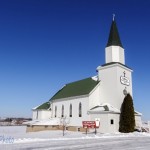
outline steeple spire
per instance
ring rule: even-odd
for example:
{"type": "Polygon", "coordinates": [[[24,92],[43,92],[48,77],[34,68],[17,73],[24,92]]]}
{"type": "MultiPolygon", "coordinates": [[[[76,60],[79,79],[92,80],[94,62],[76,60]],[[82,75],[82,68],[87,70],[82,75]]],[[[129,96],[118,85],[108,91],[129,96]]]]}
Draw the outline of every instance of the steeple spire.
{"type": "Polygon", "coordinates": [[[115,20],[115,16],[113,13],[113,18],[110,31],[109,36],[108,42],[106,47],[105,50],[105,61],[106,63],[117,62],[124,64],[125,64],[125,60],[124,49],[121,42],[118,31],[117,26],[115,20]]]}
{"type": "Polygon", "coordinates": [[[123,48],[119,35],[116,23],[115,18],[115,14],[113,14],[113,21],[112,22],[110,31],[108,40],[107,45],[106,47],[113,46],[119,46],[123,48]]]}

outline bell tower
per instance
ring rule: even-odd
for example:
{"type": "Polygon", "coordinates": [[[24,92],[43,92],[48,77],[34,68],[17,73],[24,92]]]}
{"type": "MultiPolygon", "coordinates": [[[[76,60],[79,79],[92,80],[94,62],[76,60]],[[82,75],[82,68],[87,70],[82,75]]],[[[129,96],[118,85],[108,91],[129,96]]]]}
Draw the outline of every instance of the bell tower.
{"type": "Polygon", "coordinates": [[[98,74],[98,78],[100,82],[100,104],[103,103],[108,103],[119,110],[120,110],[123,100],[126,94],[129,93],[130,93],[132,97],[132,69],[125,65],[125,62],[124,49],[120,39],[119,34],[116,23],[114,16],[111,24],[110,31],[108,38],[108,41],[105,50],[105,64],[102,65],[97,67],[98,74]]]}

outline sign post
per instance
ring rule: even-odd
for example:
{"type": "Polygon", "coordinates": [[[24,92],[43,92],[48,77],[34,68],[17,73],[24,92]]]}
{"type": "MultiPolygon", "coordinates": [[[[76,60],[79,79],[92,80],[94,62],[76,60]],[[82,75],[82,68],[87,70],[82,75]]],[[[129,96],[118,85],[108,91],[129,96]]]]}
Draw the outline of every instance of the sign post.
{"type": "Polygon", "coordinates": [[[97,132],[96,128],[95,127],[95,136],[97,132]]]}
{"type": "Polygon", "coordinates": [[[87,127],[86,129],[86,136],[87,134],[87,127]]]}

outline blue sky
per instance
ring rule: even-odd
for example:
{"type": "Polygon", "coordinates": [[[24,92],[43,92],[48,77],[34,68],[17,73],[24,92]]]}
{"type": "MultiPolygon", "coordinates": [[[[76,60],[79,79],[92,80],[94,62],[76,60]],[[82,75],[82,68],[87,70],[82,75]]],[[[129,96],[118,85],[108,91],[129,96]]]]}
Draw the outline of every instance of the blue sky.
{"type": "Polygon", "coordinates": [[[150,120],[150,83],[150,71],[149,67],[150,63],[150,14],[150,1],[146,0],[128,0],[124,1],[116,0],[12,0],[6,0],[4,1],[0,1],[0,103],[0,117],[32,117],[31,108],[32,108],[50,99],[57,90],[67,83],[95,75],[96,75],[96,67],[105,63],[105,55],[104,51],[108,38],[110,27],[112,20],[112,13],[116,14],[116,20],[122,43],[125,49],[126,65],[130,67],[134,70],[133,75],[133,93],[134,105],[137,111],[142,112],[144,120],[150,120]]]}

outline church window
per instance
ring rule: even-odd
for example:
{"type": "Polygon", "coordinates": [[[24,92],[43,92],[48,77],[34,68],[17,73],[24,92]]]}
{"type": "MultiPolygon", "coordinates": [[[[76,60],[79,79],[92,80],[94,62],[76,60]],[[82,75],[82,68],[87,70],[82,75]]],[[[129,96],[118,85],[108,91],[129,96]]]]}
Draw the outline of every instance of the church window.
{"type": "Polygon", "coordinates": [[[55,117],[57,117],[57,106],[55,106],[55,117]]]}
{"type": "Polygon", "coordinates": [[[70,112],[69,116],[72,117],[72,104],[70,104],[70,112]]]}
{"type": "Polygon", "coordinates": [[[80,101],[79,106],[79,117],[82,117],[82,105],[80,101]]]}
{"type": "Polygon", "coordinates": [[[62,105],[62,113],[61,117],[64,117],[64,105],[62,105]]]}
{"type": "Polygon", "coordinates": [[[114,124],[114,120],[112,118],[110,121],[110,124],[114,124]]]}
{"type": "Polygon", "coordinates": [[[36,119],[38,119],[38,111],[37,109],[36,119]]]}

